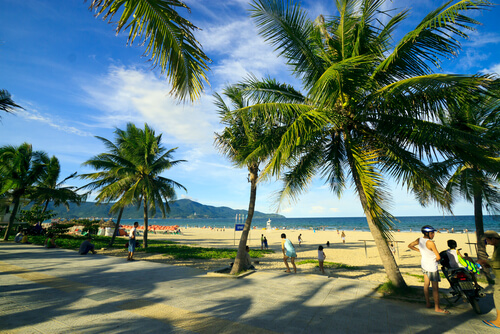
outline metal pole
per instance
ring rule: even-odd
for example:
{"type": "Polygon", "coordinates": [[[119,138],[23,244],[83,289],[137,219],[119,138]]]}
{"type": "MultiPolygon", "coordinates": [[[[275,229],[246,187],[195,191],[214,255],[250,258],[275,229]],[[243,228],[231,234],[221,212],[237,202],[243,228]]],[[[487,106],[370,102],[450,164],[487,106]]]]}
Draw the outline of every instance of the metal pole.
{"type": "Polygon", "coordinates": [[[471,255],[472,253],[472,251],[470,242],[468,232],[467,230],[466,235],[467,233],[468,242],[470,250],[471,255]]]}

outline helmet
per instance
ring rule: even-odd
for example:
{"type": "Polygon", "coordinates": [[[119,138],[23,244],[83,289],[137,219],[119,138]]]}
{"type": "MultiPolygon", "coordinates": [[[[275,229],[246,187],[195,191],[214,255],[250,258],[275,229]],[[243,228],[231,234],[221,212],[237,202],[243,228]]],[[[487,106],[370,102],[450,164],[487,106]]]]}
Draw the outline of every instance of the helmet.
{"type": "Polygon", "coordinates": [[[421,228],[421,232],[425,234],[426,233],[434,232],[437,230],[433,228],[433,227],[429,225],[426,225],[421,228]]]}

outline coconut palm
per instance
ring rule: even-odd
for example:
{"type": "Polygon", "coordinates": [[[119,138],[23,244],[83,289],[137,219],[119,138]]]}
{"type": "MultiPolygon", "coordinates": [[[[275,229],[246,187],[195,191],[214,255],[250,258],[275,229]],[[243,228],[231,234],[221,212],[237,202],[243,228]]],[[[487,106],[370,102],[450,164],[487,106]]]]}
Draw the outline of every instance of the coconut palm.
{"type": "Polygon", "coordinates": [[[21,201],[22,197],[30,197],[36,186],[41,180],[45,172],[46,166],[45,162],[48,160],[47,153],[40,151],[33,151],[32,144],[24,143],[17,147],[9,145],[0,148],[0,174],[1,184],[0,195],[8,193],[12,200],[13,207],[5,233],[3,240],[8,240],[9,234],[15,220],[21,201]]]}
{"type": "MultiPolygon", "coordinates": [[[[430,13],[397,43],[392,45],[393,32],[408,15],[408,10],[392,15],[381,10],[384,0],[337,0],[338,16],[327,17],[319,16],[313,23],[297,3],[272,0],[253,0],[252,15],[262,36],[272,43],[302,81],[305,93],[299,94],[267,80],[259,82],[248,80],[245,84],[247,94],[260,102],[243,109],[268,115],[280,114],[294,120],[282,137],[279,147],[262,173],[283,176],[284,186],[280,196],[295,198],[306,189],[315,174],[322,176],[335,194],[341,196],[350,180],[358,196],[389,280],[398,287],[406,286],[387,243],[394,218],[388,211],[390,197],[385,179],[389,175],[415,193],[424,205],[433,199],[445,207],[451,200],[421,159],[434,160],[436,149],[443,156],[449,155],[455,132],[432,121],[450,105],[465,99],[472,93],[487,87],[491,80],[483,76],[433,74],[431,65],[439,66],[440,58],[453,56],[460,48],[457,38],[466,36],[465,29],[473,29],[478,22],[464,15],[466,11],[482,9],[490,4],[485,1],[460,1],[454,4],[450,1],[430,13]],[[380,16],[389,18],[386,24],[381,23],[380,16]]],[[[472,150],[481,140],[470,134],[468,143],[461,142],[462,148],[472,150]]]]}
{"type": "Polygon", "coordinates": [[[235,164],[235,166],[240,168],[245,167],[248,169],[248,181],[250,184],[250,196],[248,212],[243,231],[240,240],[237,255],[230,274],[234,274],[242,271],[244,262],[245,250],[255,208],[255,204],[257,191],[257,185],[259,177],[259,167],[270,154],[268,153],[273,145],[273,138],[278,138],[277,133],[279,130],[270,119],[266,119],[262,117],[254,117],[249,113],[245,115],[242,112],[237,114],[232,111],[244,108],[248,105],[248,102],[241,93],[241,87],[235,86],[228,86],[223,91],[223,95],[230,101],[230,105],[226,104],[222,96],[214,93],[215,103],[218,108],[218,112],[221,118],[221,123],[226,126],[221,133],[216,133],[215,144],[219,151],[235,164]]]}
{"type": "Polygon", "coordinates": [[[163,217],[170,211],[169,201],[176,198],[175,188],[187,189],[184,186],[170,179],[160,176],[160,174],[185,160],[170,160],[176,148],[167,151],[161,144],[161,135],[157,135],[146,123],[143,130],[128,122],[126,131],[119,129],[115,129],[116,136],[114,144],[108,140],[99,137],[109,149],[108,153],[102,153],[83,163],[83,165],[92,167],[100,172],[82,175],[82,177],[94,180],[90,187],[100,186],[100,192],[97,197],[98,201],[117,199],[117,201],[110,209],[115,212],[129,205],[136,204],[139,208],[142,204],[144,211],[144,247],[147,248],[148,222],[148,212],[156,212],[156,207],[159,207],[163,217]]]}
{"type": "Polygon", "coordinates": [[[485,244],[481,242],[484,233],[483,216],[483,206],[491,214],[498,214],[500,210],[500,186],[499,182],[500,174],[499,142],[500,134],[500,93],[491,96],[479,95],[474,96],[473,103],[460,105],[459,108],[452,108],[442,119],[443,124],[463,132],[476,134],[484,139],[485,143],[472,152],[464,151],[457,149],[452,157],[441,162],[435,163],[432,167],[440,171],[447,182],[446,189],[454,197],[462,197],[468,202],[473,203],[478,253],[478,258],[487,258],[485,244]],[[486,150],[485,154],[479,156],[475,153],[481,148],[486,150]]]}
{"type": "Polygon", "coordinates": [[[153,67],[159,67],[163,75],[165,73],[173,87],[172,92],[177,98],[184,99],[188,96],[192,101],[200,97],[204,85],[203,81],[208,82],[205,72],[209,69],[207,63],[211,61],[202,51],[201,46],[195,38],[193,32],[198,28],[179,14],[178,10],[190,11],[189,7],[182,1],[178,0],[89,0],[91,10],[95,11],[95,15],[111,22],[114,18],[117,25],[116,34],[128,29],[128,43],[132,44],[137,38],[140,45],[146,45],[145,56],[150,57],[153,67]],[[120,16],[118,20],[114,17],[118,12],[120,16]]]}
{"type": "Polygon", "coordinates": [[[77,172],[75,172],[58,183],[58,181],[60,174],[60,164],[58,158],[54,156],[45,162],[46,166],[46,169],[41,181],[36,188],[36,190],[33,196],[37,204],[43,205],[42,214],[46,211],[49,204],[52,200],[54,206],[64,205],[69,211],[69,201],[78,204],[86,198],[85,194],[81,195],[77,193],[77,188],[73,186],[65,186],[64,183],[68,180],[76,176],[77,172]]]}
{"type": "Polygon", "coordinates": [[[0,90],[0,110],[11,113],[15,111],[16,108],[24,109],[22,107],[18,105],[12,100],[11,95],[7,90],[1,89],[0,90]]]}

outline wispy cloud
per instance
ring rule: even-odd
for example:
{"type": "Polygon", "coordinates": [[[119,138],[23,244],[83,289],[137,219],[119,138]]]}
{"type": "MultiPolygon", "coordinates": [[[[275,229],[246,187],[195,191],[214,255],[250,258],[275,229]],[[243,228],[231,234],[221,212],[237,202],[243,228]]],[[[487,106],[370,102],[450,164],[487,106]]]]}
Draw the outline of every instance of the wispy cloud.
{"type": "Polygon", "coordinates": [[[486,74],[497,74],[495,75],[500,76],[500,63],[498,63],[493,65],[489,68],[486,68],[480,71],[483,73],[486,74]]]}
{"type": "Polygon", "coordinates": [[[208,147],[212,148],[214,129],[219,122],[210,96],[204,96],[197,104],[180,104],[169,95],[170,87],[165,80],[157,77],[150,71],[134,68],[111,66],[107,74],[98,78],[93,78],[82,84],[83,89],[88,95],[86,102],[102,112],[94,118],[102,127],[120,127],[129,122],[137,123],[146,122],[156,130],[163,133],[165,140],[176,143],[183,142],[200,148],[205,151],[208,147]]]}
{"type": "Polygon", "coordinates": [[[93,136],[93,134],[79,129],[75,127],[66,125],[63,122],[60,118],[56,121],[53,116],[47,114],[43,114],[36,110],[27,106],[25,110],[19,110],[18,115],[24,119],[33,121],[43,123],[53,128],[67,133],[85,137],[89,136],[93,136]]]}

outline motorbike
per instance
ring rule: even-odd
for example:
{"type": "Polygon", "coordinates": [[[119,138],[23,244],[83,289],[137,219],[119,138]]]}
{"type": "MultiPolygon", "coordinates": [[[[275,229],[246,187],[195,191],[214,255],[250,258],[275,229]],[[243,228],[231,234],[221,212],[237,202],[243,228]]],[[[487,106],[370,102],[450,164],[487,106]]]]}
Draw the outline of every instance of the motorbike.
{"type": "Polygon", "coordinates": [[[452,296],[457,298],[452,302],[456,303],[458,300],[462,299],[466,302],[470,303],[475,313],[481,314],[481,310],[479,304],[479,299],[485,295],[480,286],[476,285],[472,275],[475,274],[464,268],[451,268],[446,265],[446,261],[441,261],[441,269],[444,275],[450,284],[452,296]]]}

